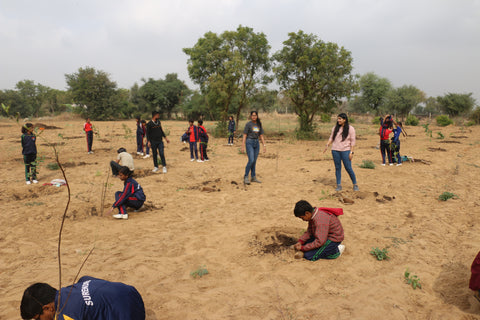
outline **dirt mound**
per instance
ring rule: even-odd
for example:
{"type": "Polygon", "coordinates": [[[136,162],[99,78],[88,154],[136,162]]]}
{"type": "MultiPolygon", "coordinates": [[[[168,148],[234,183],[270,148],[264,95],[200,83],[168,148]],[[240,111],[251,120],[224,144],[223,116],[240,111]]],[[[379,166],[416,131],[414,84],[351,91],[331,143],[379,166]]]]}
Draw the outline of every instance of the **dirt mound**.
{"type": "Polygon", "coordinates": [[[259,255],[268,254],[272,254],[277,256],[286,253],[292,253],[292,258],[293,256],[294,250],[290,247],[296,243],[301,233],[298,229],[289,228],[285,229],[273,228],[262,229],[258,234],[255,235],[253,240],[251,241],[250,246],[254,249],[254,253],[259,255]]]}

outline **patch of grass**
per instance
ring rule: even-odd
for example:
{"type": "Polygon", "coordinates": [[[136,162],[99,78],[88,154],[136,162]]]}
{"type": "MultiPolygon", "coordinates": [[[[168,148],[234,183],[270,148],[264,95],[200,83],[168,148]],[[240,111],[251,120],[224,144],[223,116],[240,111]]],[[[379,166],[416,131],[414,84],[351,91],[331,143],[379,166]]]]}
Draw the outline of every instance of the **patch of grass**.
{"type": "Polygon", "coordinates": [[[444,139],[444,134],[443,136],[442,132],[437,132],[437,139],[444,139]]]}
{"type": "Polygon", "coordinates": [[[328,190],[327,191],[323,190],[321,190],[321,194],[323,195],[319,198],[319,202],[320,201],[327,199],[333,199],[333,195],[330,194],[328,190]]]}
{"type": "Polygon", "coordinates": [[[363,163],[359,165],[361,169],[362,168],[371,169],[375,169],[375,163],[374,165],[373,161],[369,160],[363,160],[363,163]]]}
{"type": "Polygon", "coordinates": [[[411,274],[408,268],[405,271],[404,275],[406,283],[412,286],[413,289],[419,288],[420,290],[422,287],[420,281],[420,280],[417,275],[415,275],[411,274]]]}
{"type": "Polygon", "coordinates": [[[387,248],[379,249],[377,246],[376,248],[372,248],[372,249],[370,252],[371,255],[375,256],[378,261],[387,260],[391,259],[390,258],[388,255],[388,250],[387,248]]]}
{"type": "Polygon", "coordinates": [[[458,198],[458,196],[450,192],[444,192],[437,198],[442,201],[446,201],[453,198],[454,199],[458,198]]]}
{"type": "Polygon", "coordinates": [[[189,274],[194,278],[200,278],[205,275],[209,274],[208,270],[207,270],[205,265],[202,266],[201,266],[196,270],[193,271],[189,274]]]}
{"type": "Polygon", "coordinates": [[[58,163],[54,162],[50,163],[48,163],[47,166],[48,169],[53,171],[54,170],[58,170],[59,168],[59,167],[58,163]]]}
{"type": "Polygon", "coordinates": [[[102,176],[102,172],[99,170],[97,170],[95,174],[95,176],[102,176]]]}

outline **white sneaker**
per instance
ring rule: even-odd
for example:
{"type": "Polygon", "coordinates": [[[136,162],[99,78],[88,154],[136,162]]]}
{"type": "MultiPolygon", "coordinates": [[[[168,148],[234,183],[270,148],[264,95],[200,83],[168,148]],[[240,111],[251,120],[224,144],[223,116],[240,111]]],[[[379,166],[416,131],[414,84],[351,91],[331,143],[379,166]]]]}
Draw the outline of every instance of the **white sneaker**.
{"type": "Polygon", "coordinates": [[[149,158],[150,156],[150,154],[148,154],[144,156],[143,159],[149,158]]]}
{"type": "Polygon", "coordinates": [[[197,162],[205,162],[203,160],[199,159],[198,158],[197,162]]]}
{"type": "Polygon", "coordinates": [[[195,161],[195,159],[190,159],[191,162],[195,161]]]}
{"type": "Polygon", "coordinates": [[[340,253],[341,256],[342,254],[345,250],[345,245],[341,244],[338,246],[338,249],[340,253]]]}
{"type": "Polygon", "coordinates": [[[118,219],[128,219],[128,214],[116,214],[112,216],[113,218],[118,219]]]}
{"type": "Polygon", "coordinates": [[[204,161],[209,161],[209,159],[205,159],[204,161]]]}
{"type": "Polygon", "coordinates": [[[385,164],[383,163],[380,165],[385,166],[385,164]]]}
{"type": "Polygon", "coordinates": [[[139,155],[142,153],[138,152],[135,154],[139,155]]]}
{"type": "Polygon", "coordinates": [[[159,171],[158,167],[156,167],[151,171],[155,173],[159,171]]]}
{"type": "Polygon", "coordinates": [[[396,167],[397,166],[402,166],[402,163],[397,163],[396,167]]]}
{"type": "Polygon", "coordinates": [[[393,166],[393,163],[390,163],[389,166],[393,166]]]}
{"type": "Polygon", "coordinates": [[[164,174],[167,173],[167,167],[163,167],[163,172],[164,174]]]}
{"type": "Polygon", "coordinates": [[[38,182],[35,178],[32,182],[35,184],[39,183],[38,182]]]}
{"type": "Polygon", "coordinates": [[[140,152],[140,155],[143,156],[145,154],[142,152],[140,152]]]}
{"type": "Polygon", "coordinates": [[[26,181],[26,184],[29,185],[31,184],[31,181],[26,181]]]}

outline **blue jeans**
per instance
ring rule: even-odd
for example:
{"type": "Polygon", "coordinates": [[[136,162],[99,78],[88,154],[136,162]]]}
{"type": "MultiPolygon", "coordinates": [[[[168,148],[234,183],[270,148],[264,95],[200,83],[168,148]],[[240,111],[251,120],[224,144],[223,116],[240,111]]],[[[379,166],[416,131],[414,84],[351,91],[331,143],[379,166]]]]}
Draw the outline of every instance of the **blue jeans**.
{"type": "Polygon", "coordinates": [[[249,177],[248,176],[251,170],[251,175],[252,177],[256,176],[256,171],[255,173],[256,166],[256,162],[259,153],[260,147],[258,139],[248,139],[247,137],[246,142],[246,151],[248,158],[248,162],[245,169],[245,177],[249,177]]]}
{"type": "Polygon", "coordinates": [[[332,154],[334,162],[335,168],[336,181],[337,185],[341,185],[341,163],[343,162],[345,169],[349,175],[351,179],[353,184],[355,185],[357,184],[356,177],[353,171],[349,157],[350,153],[350,150],[346,151],[340,151],[332,150],[332,154]]]}
{"type": "Polygon", "coordinates": [[[190,150],[191,159],[197,159],[198,159],[198,155],[197,144],[196,140],[195,142],[191,142],[191,141],[189,142],[190,150]],[[195,154],[195,158],[194,158],[194,154],[195,154]]]}

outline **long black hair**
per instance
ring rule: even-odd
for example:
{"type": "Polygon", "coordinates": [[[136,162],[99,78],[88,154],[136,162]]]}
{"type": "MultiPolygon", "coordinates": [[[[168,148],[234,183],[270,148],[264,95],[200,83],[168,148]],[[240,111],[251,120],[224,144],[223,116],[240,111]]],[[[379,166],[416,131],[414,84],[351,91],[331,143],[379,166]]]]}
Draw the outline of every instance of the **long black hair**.
{"type": "Polygon", "coordinates": [[[260,127],[261,129],[262,125],[261,121],[258,115],[258,112],[254,110],[250,112],[250,118],[253,114],[254,112],[257,116],[257,120],[256,121],[257,123],[260,127]]]}
{"type": "MultiPolygon", "coordinates": [[[[337,116],[345,120],[345,122],[343,128],[342,137],[342,141],[344,141],[347,137],[349,133],[349,126],[348,117],[345,113],[341,113],[337,116]]],[[[334,140],[341,126],[338,124],[338,120],[334,130],[332,140],[334,140]]]]}

